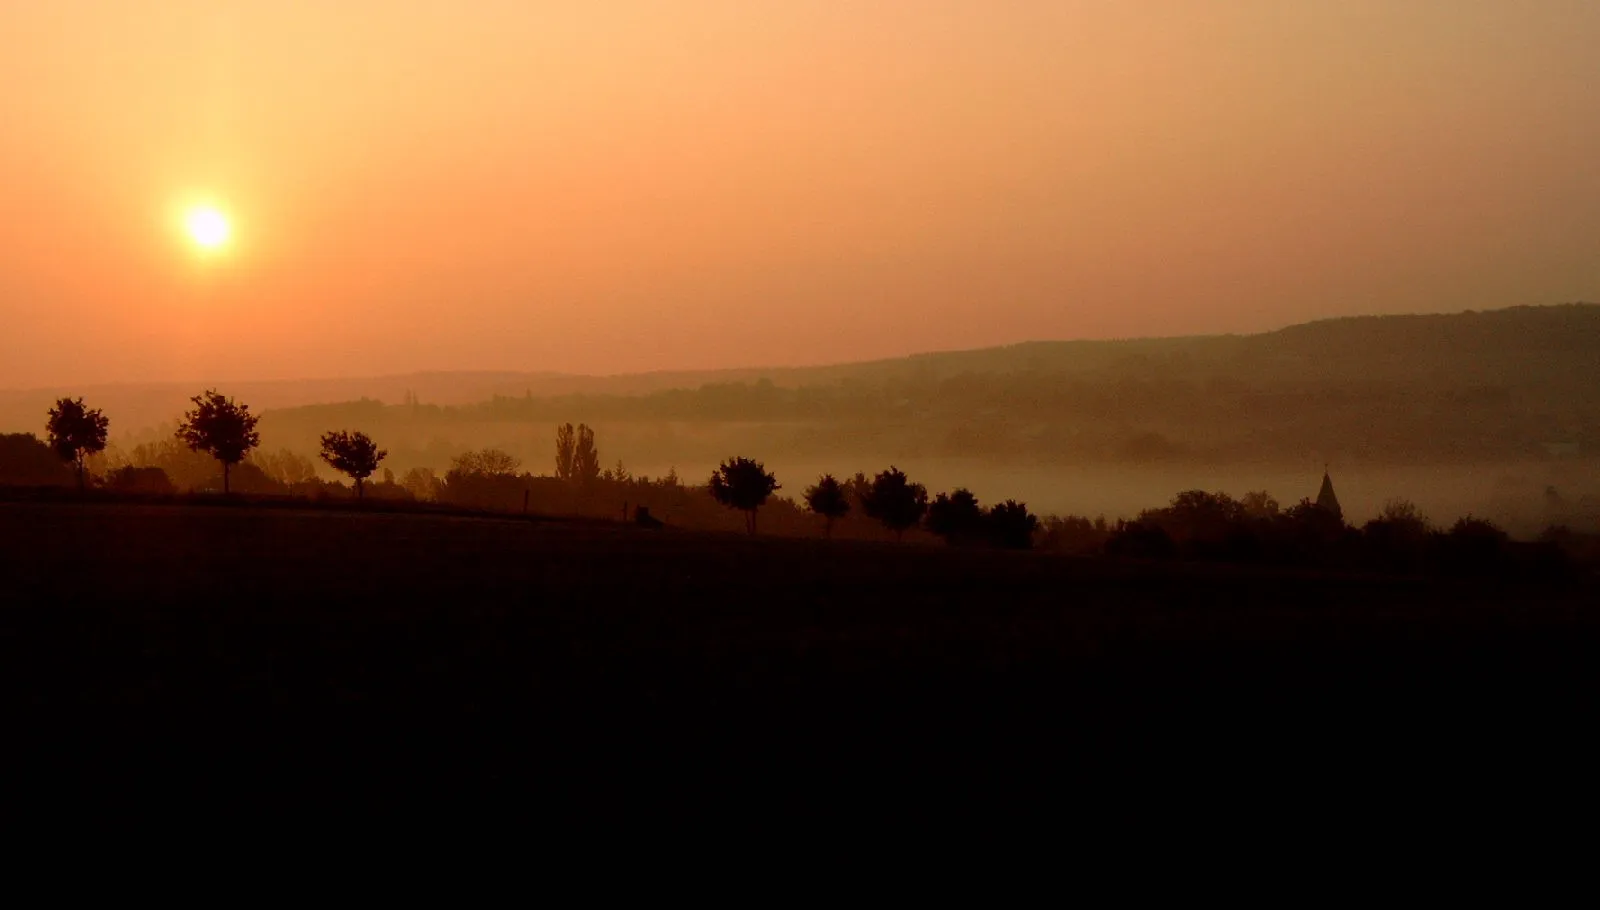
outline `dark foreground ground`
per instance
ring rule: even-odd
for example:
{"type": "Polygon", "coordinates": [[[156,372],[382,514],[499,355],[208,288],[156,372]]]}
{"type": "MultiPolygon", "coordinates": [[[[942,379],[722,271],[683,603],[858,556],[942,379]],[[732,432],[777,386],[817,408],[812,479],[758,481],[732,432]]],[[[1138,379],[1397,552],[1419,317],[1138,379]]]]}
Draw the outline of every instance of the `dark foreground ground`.
{"type": "Polygon", "coordinates": [[[1594,778],[1600,681],[1600,604],[1589,581],[1539,588],[1077,561],[1026,554],[719,537],[594,525],[330,512],[122,505],[0,504],[0,677],[9,801],[109,810],[152,806],[459,808],[568,807],[605,815],[658,805],[691,811],[722,804],[762,810],[908,805],[1068,806],[1182,791],[1288,800],[1378,786],[1476,801],[1492,790],[1564,787],[1594,778]]]}

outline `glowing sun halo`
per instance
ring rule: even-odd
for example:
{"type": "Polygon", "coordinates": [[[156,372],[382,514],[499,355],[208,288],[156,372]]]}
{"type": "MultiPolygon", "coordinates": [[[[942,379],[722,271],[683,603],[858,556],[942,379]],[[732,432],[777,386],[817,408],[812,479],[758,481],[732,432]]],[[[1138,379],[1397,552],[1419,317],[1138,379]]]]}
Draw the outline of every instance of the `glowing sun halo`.
{"type": "Polygon", "coordinates": [[[220,248],[226,244],[231,234],[231,227],[227,218],[221,211],[211,207],[199,207],[190,211],[185,218],[185,226],[192,241],[202,249],[213,250],[220,248]]]}

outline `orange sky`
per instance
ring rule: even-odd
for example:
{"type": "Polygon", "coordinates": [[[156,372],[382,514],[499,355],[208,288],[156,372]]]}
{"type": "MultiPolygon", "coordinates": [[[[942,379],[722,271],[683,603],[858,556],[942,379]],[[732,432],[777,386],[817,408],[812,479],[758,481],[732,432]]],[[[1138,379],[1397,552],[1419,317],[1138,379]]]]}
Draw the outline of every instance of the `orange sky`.
{"type": "Polygon", "coordinates": [[[959,0],[337,0],[56,0],[0,6],[0,386],[63,385],[111,380],[279,378],[481,368],[602,372],[836,361],[1031,339],[1260,330],[1322,316],[1600,299],[1600,4],[1590,0],[959,0]],[[235,241],[224,256],[199,257],[175,227],[181,204],[215,198],[234,218],[235,241]]]}

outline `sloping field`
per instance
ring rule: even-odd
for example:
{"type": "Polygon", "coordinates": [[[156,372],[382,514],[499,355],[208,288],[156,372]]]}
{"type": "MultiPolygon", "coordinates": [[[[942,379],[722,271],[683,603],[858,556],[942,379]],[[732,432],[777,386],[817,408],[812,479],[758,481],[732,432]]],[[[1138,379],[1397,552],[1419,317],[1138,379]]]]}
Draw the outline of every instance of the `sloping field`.
{"type": "Polygon", "coordinates": [[[723,798],[790,808],[870,798],[1041,798],[1050,788],[1117,775],[1164,782],[1316,773],[1463,774],[1510,751],[1543,767],[1585,760],[1600,671],[1594,590],[1586,584],[1540,589],[1142,565],[939,548],[734,538],[608,526],[409,515],[137,505],[0,504],[0,670],[9,772],[39,799],[92,799],[101,807],[202,794],[212,801],[277,804],[569,801],[596,812],[657,800],[687,805],[723,798]]]}

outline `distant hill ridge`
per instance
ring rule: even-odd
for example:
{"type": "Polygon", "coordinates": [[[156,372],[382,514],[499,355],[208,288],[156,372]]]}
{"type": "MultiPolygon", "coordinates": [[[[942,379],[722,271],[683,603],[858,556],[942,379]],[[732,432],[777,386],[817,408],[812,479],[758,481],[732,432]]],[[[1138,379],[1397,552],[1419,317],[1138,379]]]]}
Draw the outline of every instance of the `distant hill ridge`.
{"type": "MultiPolygon", "coordinates": [[[[781,387],[849,385],[868,387],[978,375],[1032,372],[1134,376],[1158,366],[1163,375],[1202,380],[1247,376],[1256,382],[1415,381],[1490,384],[1535,379],[1582,382],[1600,381],[1600,304],[1575,303],[1448,314],[1341,317],[1319,320],[1259,334],[1161,337],[1108,340],[1035,341],[981,349],[922,353],[900,358],[809,367],[747,368],[592,376],[539,372],[431,372],[363,378],[224,383],[221,387],[262,411],[370,399],[396,404],[412,393],[427,404],[464,405],[503,396],[641,395],[713,384],[767,381],[781,387]]],[[[38,432],[45,406],[60,394],[84,395],[113,415],[121,430],[134,429],[171,420],[206,382],[89,385],[81,388],[0,391],[0,432],[38,432]]]]}

